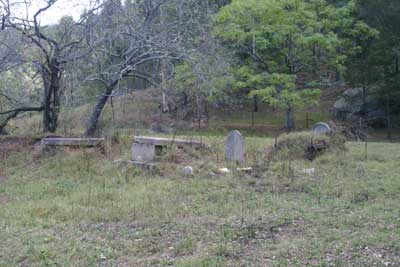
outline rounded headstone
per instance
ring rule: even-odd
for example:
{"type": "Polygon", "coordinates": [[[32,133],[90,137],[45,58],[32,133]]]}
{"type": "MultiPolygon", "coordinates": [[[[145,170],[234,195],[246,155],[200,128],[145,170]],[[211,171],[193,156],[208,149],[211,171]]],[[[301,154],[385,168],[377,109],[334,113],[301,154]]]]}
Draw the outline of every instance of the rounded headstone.
{"type": "Polygon", "coordinates": [[[231,131],[228,135],[225,145],[225,159],[230,162],[243,163],[244,161],[244,146],[245,142],[243,137],[239,131],[235,130],[236,131],[231,131]]]}
{"type": "Polygon", "coordinates": [[[313,129],[313,133],[317,135],[326,134],[328,134],[332,132],[332,130],[330,126],[326,123],[322,122],[319,122],[314,125],[312,129],[313,129]]]}

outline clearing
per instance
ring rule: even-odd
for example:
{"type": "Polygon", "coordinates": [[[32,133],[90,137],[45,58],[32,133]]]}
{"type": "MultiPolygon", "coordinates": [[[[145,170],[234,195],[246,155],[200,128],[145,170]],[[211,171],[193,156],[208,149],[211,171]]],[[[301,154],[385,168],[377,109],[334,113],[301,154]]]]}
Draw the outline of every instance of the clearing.
{"type": "MultiPolygon", "coordinates": [[[[218,168],[225,167],[223,153],[224,137],[202,137],[212,151],[184,151],[185,155],[173,149],[163,155],[157,172],[153,174],[114,163],[115,159],[129,159],[132,137],[121,137],[112,144],[108,139],[104,155],[95,151],[68,150],[47,156],[36,154],[32,142],[24,143],[24,149],[3,145],[0,167],[0,266],[215,266],[400,266],[400,144],[384,143],[369,143],[367,159],[364,152],[364,143],[347,143],[348,151],[322,155],[313,162],[300,160],[273,162],[268,169],[261,169],[252,175],[235,172],[224,176],[211,173],[218,168]],[[183,166],[191,165],[195,172],[194,178],[184,179],[182,174],[183,166]],[[304,168],[315,168],[315,174],[304,174],[304,168]]],[[[266,147],[274,140],[263,138],[246,138],[246,160],[248,166],[262,166],[266,147]]]]}

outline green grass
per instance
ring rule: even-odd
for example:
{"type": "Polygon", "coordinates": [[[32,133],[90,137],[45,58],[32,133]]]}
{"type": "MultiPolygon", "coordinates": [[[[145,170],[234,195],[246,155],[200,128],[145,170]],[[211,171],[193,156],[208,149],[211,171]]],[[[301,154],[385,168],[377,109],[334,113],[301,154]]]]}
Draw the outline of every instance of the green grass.
{"type": "Polygon", "coordinates": [[[120,166],[112,161],[119,158],[129,159],[130,138],[122,137],[119,144],[108,145],[104,156],[95,151],[67,151],[45,156],[41,155],[29,148],[8,154],[0,163],[0,266],[218,266],[398,266],[400,259],[400,144],[370,143],[366,160],[363,143],[348,143],[348,151],[323,155],[313,162],[298,160],[273,162],[269,168],[264,167],[264,149],[274,141],[264,138],[247,138],[246,166],[258,166],[255,175],[235,173],[222,177],[211,173],[220,167],[226,167],[223,158],[223,137],[203,137],[212,148],[210,152],[188,151],[182,155],[173,150],[163,155],[158,170],[152,174],[130,167],[120,166]],[[187,165],[195,167],[195,177],[188,179],[182,178],[182,168],[187,165]],[[303,168],[316,168],[315,175],[301,174],[303,168]]]}

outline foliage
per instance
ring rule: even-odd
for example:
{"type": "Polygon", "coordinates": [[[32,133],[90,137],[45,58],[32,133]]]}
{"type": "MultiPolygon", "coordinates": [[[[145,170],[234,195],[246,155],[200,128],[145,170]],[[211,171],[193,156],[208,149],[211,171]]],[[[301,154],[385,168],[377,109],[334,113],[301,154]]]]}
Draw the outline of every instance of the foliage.
{"type": "MultiPolygon", "coordinates": [[[[357,0],[355,3],[355,17],[367,23],[370,27],[374,28],[376,33],[373,38],[363,44],[364,49],[362,54],[364,62],[363,66],[355,66],[350,70],[356,72],[364,71],[367,80],[369,84],[378,85],[378,89],[374,96],[381,101],[383,110],[389,108],[388,113],[398,114],[400,111],[400,106],[397,100],[400,93],[400,70],[399,66],[400,58],[400,31],[398,26],[400,22],[400,5],[399,1],[393,0],[379,0],[375,1],[369,0],[363,1],[357,0]]],[[[350,60],[348,64],[353,64],[350,60]]]]}
{"type": "Polygon", "coordinates": [[[248,1],[234,1],[229,5],[222,8],[218,15],[216,23],[215,34],[223,40],[225,45],[229,46],[237,51],[241,68],[233,75],[238,78],[235,87],[241,88],[246,93],[251,91],[251,96],[257,95],[266,102],[274,106],[287,109],[314,104],[319,99],[318,86],[324,81],[320,78],[324,71],[328,71],[333,68],[340,69],[343,63],[343,57],[336,52],[340,42],[334,27],[337,20],[336,16],[338,11],[335,7],[323,1],[300,1],[296,0],[282,1],[261,1],[252,0],[248,1]],[[301,75],[306,73],[310,76],[305,85],[300,86],[298,80],[301,75]]]}
{"type": "Polygon", "coordinates": [[[310,132],[299,132],[295,133],[284,134],[278,137],[278,140],[272,152],[272,155],[275,161],[287,160],[306,159],[310,159],[310,156],[315,156],[310,154],[313,146],[313,142],[316,140],[325,144],[326,147],[322,150],[320,154],[327,153],[335,153],[342,152],[346,151],[345,138],[341,134],[337,133],[326,135],[320,135],[316,136],[310,132]]]}
{"type": "MultiPolygon", "coordinates": [[[[0,111],[6,111],[32,103],[35,109],[50,105],[50,109],[43,109],[47,117],[54,120],[51,130],[56,129],[58,113],[65,107],[73,107],[95,102],[99,96],[128,94],[133,90],[140,90],[155,87],[165,94],[172,111],[178,110],[201,116],[208,112],[207,107],[218,108],[223,106],[238,110],[252,100],[256,112],[258,99],[272,107],[287,111],[286,128],[293,127],[293,111],[306,107],[315,107],[319,102],[321,93],[336,86],[336,81],[342,80],[351,87],[362,87],[364,101],[369,95],[379,100],[380,106],[388,115],[400,113],[398,97],[400,93],[399,16],[400,4],[395,0],[247,0],[209,0],[133,1],[107,0],[85,11],[78,22],[71,17],[64,17],[55,25],[35,25],[34,21],[22,20],[24,27],[8,16],[6,2],[0,5],[5,26],[0,31],[0,78],[2,82],[0,89],[0,111]],[[50,89],[55,91],[54,100],[44,103],[45,95],[50,89]],[[147,44],[139,49],[141,41],[146,40],[147,44]],[[52,68],[53,80],[49,72],[42,72],[52,68]],[[105,90],[107,82],[113,89],[105,90]],[[140,57],[151,54],[146,60],[140,57]]],[[[43,7],[53,5],[56,1],[43,1],[43,7]]],[[[94,117],[100,116],[103,109],[99,108],[94,117]]],[[[2,114],[0,120],[11,118],[2,114]]],[[[160,103],[162,97],[153,100],[160,103]]],[[[41,15],[46,15],[47,10],[43,10],[41,15]]],[[[9,1],[14,9],[14,1],[9,1]]]]}

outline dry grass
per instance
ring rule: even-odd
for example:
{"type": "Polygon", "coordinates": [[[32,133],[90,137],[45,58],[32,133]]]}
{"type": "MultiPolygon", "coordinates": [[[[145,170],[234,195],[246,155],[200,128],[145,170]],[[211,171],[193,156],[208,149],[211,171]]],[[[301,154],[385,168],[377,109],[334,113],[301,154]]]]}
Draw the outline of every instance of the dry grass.
{"type": "Polygon", "coordinates": [[[226,166],[223,157],[223,137],[209,137],[202,139],[212,147],[211,151],[165,151],[157,174],[148,173],[132,167],[122,167],[114,163],[114,159],[128,159],[131,137],[121,135],[113,142],[108,143],[105,156],[94,151],[69,151],[34,159],[31,150],[13,152],[0,162],[0,175],[8,178],[0,182],[0,266],[234,266],[396,266],[400,260],[400,235],[399,231],[400,193],[399,145],[370,143],[367,160],[364,154],[364,144],[348,143],[348,151],[337,150],[320,156],[313,162],[301,159],[272,161],[268,168],[256,168],[263,164],[265,148],[273,144],[273,139],[247,138],[246,166],[254,166],[257,170],[253,175],[234,172],[225,176],[211,174],[214,169],[226,166]],[[190,164],[195,170],[195,177],[183,179],[182,168],[190,164]],[[316,168],[312,175],[302,173],[303,168],[316,168]]]}

